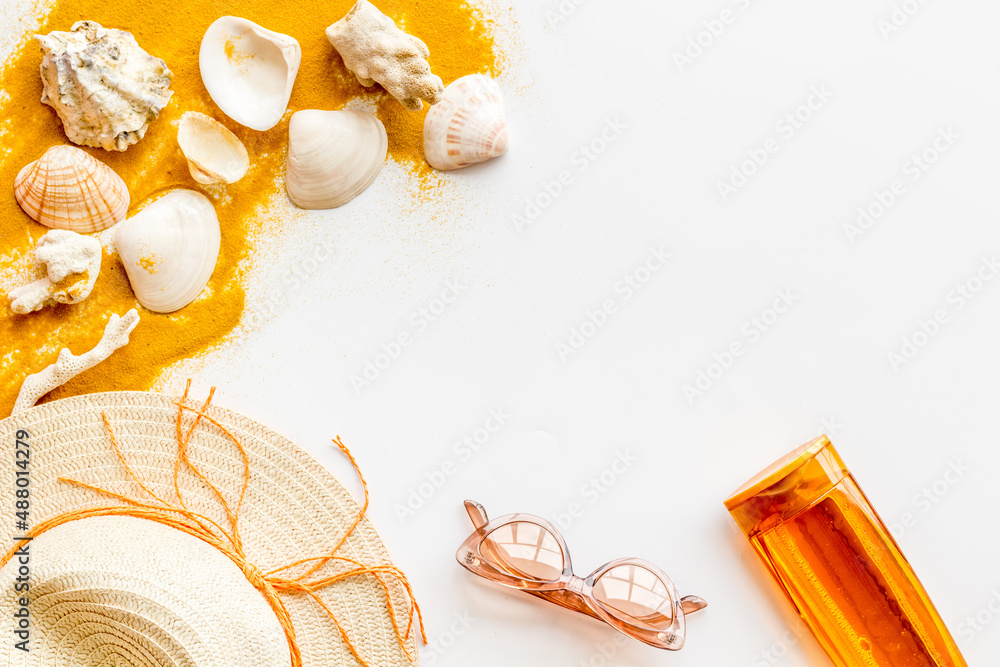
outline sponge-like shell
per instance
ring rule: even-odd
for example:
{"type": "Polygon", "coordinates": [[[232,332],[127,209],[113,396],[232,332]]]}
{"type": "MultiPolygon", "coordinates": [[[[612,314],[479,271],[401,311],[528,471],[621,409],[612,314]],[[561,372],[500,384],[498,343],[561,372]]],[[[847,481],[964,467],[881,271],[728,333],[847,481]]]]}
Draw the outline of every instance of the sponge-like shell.
{"type": "Polygon", "coordinates": [[[17,202],[32,219],[48,227],[84,233],[101,231],[125,219],[130,201],[129,191],[123,180],[109,167],[79,148],[59,144],[47,150],[39,159],[24,167],[15,179],[14,192],[17,202]]]}

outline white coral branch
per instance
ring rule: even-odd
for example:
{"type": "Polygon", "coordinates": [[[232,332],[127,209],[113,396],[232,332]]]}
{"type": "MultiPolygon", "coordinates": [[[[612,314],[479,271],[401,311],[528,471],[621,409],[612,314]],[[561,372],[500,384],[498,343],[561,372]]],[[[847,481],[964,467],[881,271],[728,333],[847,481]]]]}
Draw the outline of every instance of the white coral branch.
{"type": "Polygon", "coordinates": [[[136,310],[132,309],[122,317],[112,313],[101,340],[95,348],[77,357],[68,349],[61,350],[56,362],[41,371],[26,378],[13,408],[12,414],[17,414],[35,405],[41,397],[70,380],[74,377],[107,359],[114,352],[129,342],[129,335],[139,322],[139,316],[136,310]]]}
{"type": "Polygon", "coordinates": [[[407,109],[420,110],[423,105],[421,99],[435,105],[440,100],[444,90],[442,80],[431,72],[428,62],[429,50],[421,40],[400,30],[391,18],[381,12],[367,0],[359,0],[346,16],[329,27],[326,32],[328,38],[344,60],[346,66],[364,86],[371,86],[378,82],[407,109]]]}

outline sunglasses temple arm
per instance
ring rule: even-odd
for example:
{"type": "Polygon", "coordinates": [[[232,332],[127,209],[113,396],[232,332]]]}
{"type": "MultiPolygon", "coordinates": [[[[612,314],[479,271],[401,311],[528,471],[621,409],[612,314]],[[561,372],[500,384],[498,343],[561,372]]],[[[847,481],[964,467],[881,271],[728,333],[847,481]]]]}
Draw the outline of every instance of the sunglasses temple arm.
{"type": "Polygon", "coordinates": [[[466,510],[470,518],[477,530],[482,529],[490,521],[483,506],[474,501],[466,500],[464,503],[466,510]]]}
{"type": "Polygon", "coordinates": [[[699,597],[691,595],[693,596],[686,596],[681,599],[681,604],[685,614],[690,614],[705,608],[707,606],[707,602],[699,597]]]}

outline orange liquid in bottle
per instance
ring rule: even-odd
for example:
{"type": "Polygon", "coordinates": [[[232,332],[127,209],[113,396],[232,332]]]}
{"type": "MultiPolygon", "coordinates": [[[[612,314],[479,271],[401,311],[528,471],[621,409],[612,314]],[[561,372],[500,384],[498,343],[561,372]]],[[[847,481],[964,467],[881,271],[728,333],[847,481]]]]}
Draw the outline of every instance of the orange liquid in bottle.
{"type": "Polygon", "coordinates": [[[811,442],[769,468],[726,501],[726,505],[760,557],[834,664],[840,667],[966,667],[966,663],[924,589],[897,544],[825,436],[811,442]]]}

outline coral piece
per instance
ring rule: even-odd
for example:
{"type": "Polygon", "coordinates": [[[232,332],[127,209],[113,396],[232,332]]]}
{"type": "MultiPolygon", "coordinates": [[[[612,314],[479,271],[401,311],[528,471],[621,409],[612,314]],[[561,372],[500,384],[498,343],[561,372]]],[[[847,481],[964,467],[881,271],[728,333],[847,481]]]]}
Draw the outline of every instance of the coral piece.
{"type": "Polygon", "coordinates": [[[287,35],[269,30],[244,18],[224,15],[211,24],[203,37],[199,53],[199,65],[203,82],[213,100],[225,114],[237,122],[254,130],[265,131],[275,126],[285,114],[301,60],[301,48],[297,40],[287,35]]]}
{"type": "Polygon", "coordinates": [[[436,169],[451,170],[486,161],[506,153],[509,146],[508,130],[503,102],[500,90],[495,81],[483,75],[475,74],[461,77],[448,85],[439,104],[432,106],[424,121],[424,150],[427,161],[436,169]]]}
{"type": "Polygon", "coordinates": [[[68,349],[62,349],[56,362],[38,373],[28,376],[23,383],[11,414],[17,414],[34,406],[41,397],[85,371],[104,361],[114,352],[129,342],[129,335],[139,322],[139,316],[136,310],[132,309],[122,317],[112,313],[101,340],[95,348],[77,357],[68,349]]]}
{"type": "Polygon", "coordinates": [[[130,202],[130,194],[124,181],[109,167],[82,150],[68,145],[50,147],[38,160],[23,167],[15,179],[14,188],[15,198],[24,211],[34,220],[48,227],[84,233],[101,231],[125,219],[130,202]]]}
{"type": "Polygon", "coordinates": [[[221,242],[220,225],[214,208],[207,196],[192,190],[179,189],[170,192],[149,205],[115,229],[115,245],[139,303],[153,312],[166,313],[178,310],[196,299],[207,284],[217,263],[221,242]]]}
{"type": "Polygon", "coordinates": [[[294,113],[289,126],[289,144],[286,174],[286,187],[292,201],[302,209],[328,209],[343,205],[365,190],[375,179],[385,163],[388,145],[387,133],[381,121],[371,114],[354,110],[333,111],[305,110],[294,113]]]}
{"type": "Polygon", "coordinates": [[[188,162],[190,172],[195,181],[202,184],[233,183],[241,179],[249,170],[249,158],[247,150],[241,141],[223,125],[212,118],[197,112],[187,112],[182,115],[178,129],[178,143],[188,162]]]}
{"type": "Polygon", "coordinates": [[[140,48],[131,33],[113,29],[106,29],[92,21],[81,21],[74,24],[69,32],[54,31],[46,35],[35,35],[43,50],[41,69],[43,88],[42,102],[54,108],[61,119],[66,136],[75,144],[121,151],[143,138],[148,126],[170,99],[172,74],[161,59],[153,57],[140,48]]]}
{"type": "Polygon", "coordinates": [[[423,100],[435,105],[441,98],[444,88],[441,78],[432,74],[427,59],[429,51],[423,41],[400,30],[391,18],[381,12],[367,0],[358,0],[348,14],[325,30],[327,37],[343,59],[345,64],[363,86],[370,87],[377,81],[408,110],[421,110],[423,100]]]}
{"type": "Polygon", "coordinates": [[[11,309],[17,314],[26,314],[57,303],[72,304],[81,302],[90,295],[100,270],[102,255],[102,246],[96,238],[84,236],[67,230],[51,230],[41,237],[36,247],[35,254],[36,265],[46,267],[47,275],[27,285],[11,290],[8,295],[11,302],[11,309]]]}

